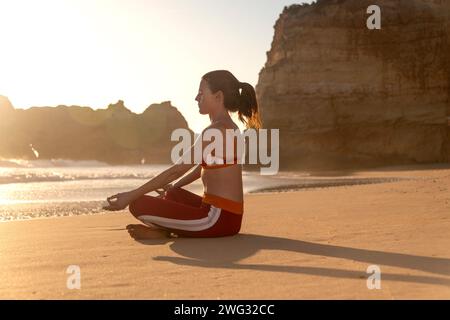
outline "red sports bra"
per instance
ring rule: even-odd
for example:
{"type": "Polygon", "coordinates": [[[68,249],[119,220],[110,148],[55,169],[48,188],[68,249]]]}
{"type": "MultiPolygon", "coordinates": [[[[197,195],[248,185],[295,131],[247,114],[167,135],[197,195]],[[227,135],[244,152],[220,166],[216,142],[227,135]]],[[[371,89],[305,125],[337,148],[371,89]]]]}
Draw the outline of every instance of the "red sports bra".
{"type": "Polygon", "coordinates": [[[222,160],[219,162],[224,162],[221,164],[207,164],[205,160],[203,158],[202,161],[201,166],[205,169],[215,169],[222,168],[238,164],[237,153],[237,147],[236,140],[234,140],[234,155],[233,162],[227,163],[226,159],[224,158],[218,158],[213,157],[213,159],[218,159],[222,160]]]}
{"type": "Polygon", "coordinates": [[[222,159],[224,163],[225,164],[214,164],[208,165],[203,159],[201,166],[205,169],[215,169],[222,168],[230,166],[237,164],[238,164],[237,159],[235,156],[232,163],[225,163],[226,161],[226,159],[222,159]]]}

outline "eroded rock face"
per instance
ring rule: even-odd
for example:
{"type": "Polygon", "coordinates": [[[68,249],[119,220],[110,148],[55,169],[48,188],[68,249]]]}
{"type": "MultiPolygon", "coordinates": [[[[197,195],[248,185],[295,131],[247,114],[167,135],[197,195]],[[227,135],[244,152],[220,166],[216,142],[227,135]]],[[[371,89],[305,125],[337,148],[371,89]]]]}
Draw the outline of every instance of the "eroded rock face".
{"type": "Polygon", "coordinates": [[[11,103],[7,97],[5,96],[0,95],[0,115],[4,113],[10,112],[14,109],[11,103]]]}
{"type": "Polygon", "coordinates": [[[443,0],[380,0],[376,2],[381,8],[381,30],[370,30],[366,27],[367,7],[374,2],[370,0],[323,0],[311,5],[294,5],[284,9],[275,26],[275,33],[271,49],[267,54],[267,61],[259,76],[257,91],[264,128],[280,128],[280,163],[282,167],[305,166],[344,167],[342,166],[440,162],[448,161],[449,139],[447,118],[450,114],[449,100],[450,66],[449,22],[450,2],[443,0]]]}
{"type": "Polygon", "coordinates": [[[39,157],[45,159],[98,160],[113,164],[139,164],[143,158],[148,164],[161,163],[171,163],[170,158],[172,147],[179,142],[170,142],[172,131],[178,128],[188,129],[188,125],[181,113],[169,101],[158,104],[152,104],[141,114],[135,114],[125,107],[124,102],[120,100],[116,104],[111,104],[105,109],[94,110],[88,107],[72,106],[42,107],[34,107],[24,110],[6,106],[0,107],[0,157],[7,158],[35,159],[30,147],[30,143],[39,153],[39,157]]]}

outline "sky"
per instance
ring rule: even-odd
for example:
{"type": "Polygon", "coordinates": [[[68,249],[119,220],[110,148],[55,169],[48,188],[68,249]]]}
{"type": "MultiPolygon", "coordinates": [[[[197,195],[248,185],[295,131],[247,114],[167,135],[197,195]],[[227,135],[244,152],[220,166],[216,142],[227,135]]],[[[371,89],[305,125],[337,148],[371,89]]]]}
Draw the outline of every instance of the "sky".
{"type": "Polygon", "coordinates": [[[136,113],[141,113],[151,104],[170,100],[186,118],[190,128],[197,132],[209,124],[209,117],[200,115],[195,100],[201,76],[211,70],[228,69],[242,82],[247,82],[255,86],[258,80],[258,75],[266,60],[266,52],[270,50],[274,31],[273,27],[284,7],[294,3],[313,2],[312,0],[81,0],[0,0],[0,95],[7,96],[15,108],[28,108],[34,106],[79,105],[95,109],[104,108],[111,104],[123,99],[126,107],[136,113]]]}

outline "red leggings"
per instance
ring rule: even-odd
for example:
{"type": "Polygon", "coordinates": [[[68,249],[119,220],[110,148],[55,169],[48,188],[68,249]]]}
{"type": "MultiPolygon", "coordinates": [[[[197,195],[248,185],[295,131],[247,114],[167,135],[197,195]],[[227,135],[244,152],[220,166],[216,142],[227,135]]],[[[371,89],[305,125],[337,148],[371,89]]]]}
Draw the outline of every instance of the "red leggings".
{"type": "Polygon", "coordinates": [[[180,236],[191,237],[219,237],[235,235],[240,231],[242,219],[242,214],[236,214],[203,202],[200,196],[181,188],[172,188],[166,194],[164,198],[161,198],[145,195],[135,200],[129,205],[129,209],[132,214],[143,223],[152,226],[156,226],[162,229],[170,231],[180,236]]]}

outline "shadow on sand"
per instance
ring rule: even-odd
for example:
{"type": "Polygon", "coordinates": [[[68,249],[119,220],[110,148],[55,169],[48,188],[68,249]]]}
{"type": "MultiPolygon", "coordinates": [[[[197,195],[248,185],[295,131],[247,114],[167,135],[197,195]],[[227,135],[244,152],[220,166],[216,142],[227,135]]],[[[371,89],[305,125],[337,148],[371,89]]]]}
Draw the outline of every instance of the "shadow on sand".
{"type": "Polygon", "coordinates": [[[154,245],[171,243],[170,248],[175,252],[183,257],[158,256],[153,258],[154,260],[170,262],[176,264],[207,268],[223,268],[295,273],[338,278],[367,279],[368,275],[365,270],[354,271],[341,269],[287,265],[252,264],[238,264],[239,260],[252,256],[260,250],[280,250],[326,257],[341,258],[380,266],[382,272],[381,277],[386,280],[450,286],[450,279],[445,277],[384,273],[381,266],[388,266],[404,268],[427,272],[445,276],[450,276],[450,259],[429,257],[369,250],[315,243],[278,237],[256,235],[252,234],[239,234],[235,236],[219,238],[166,238],[147,240],[136,240],[143,244],[154,245]]]}

